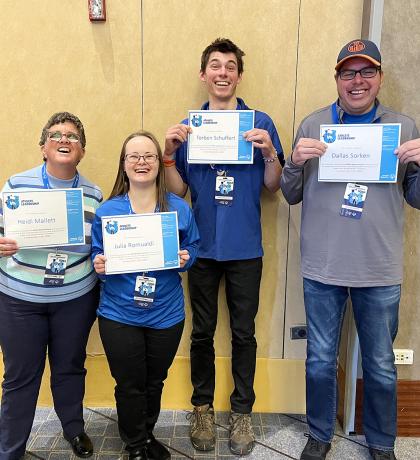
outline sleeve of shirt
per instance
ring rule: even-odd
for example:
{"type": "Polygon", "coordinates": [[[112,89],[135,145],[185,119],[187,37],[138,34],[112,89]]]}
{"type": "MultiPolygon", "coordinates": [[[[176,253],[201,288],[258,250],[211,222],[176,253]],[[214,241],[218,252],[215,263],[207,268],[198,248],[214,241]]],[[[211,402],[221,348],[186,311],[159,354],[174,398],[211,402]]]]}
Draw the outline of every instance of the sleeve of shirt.
{"type": "MultiPolygon", "coordinates": [[[[407,167],[406,173],[404,179],[403,185],[404,195],[405,199],[409,205],[415,208],[420,209],[420,166],[414,162],[410,162],[407,167]]],[[[413,133],[411,139],[416,139],[420,137],[420,136],[417,128],[415,124],[413,128],[413,133]]]]}
{"type": "Polygon", "coordinates": [[[285,162],[284,158],[284,154],[280,139],[277,130],[273,121],[267,114],[265,114],[260,126],[255,126],[261,129],[265,129],[269,134],[273,145],[277,152],[277,155],[282,166],[284,166],[285,162]]]}
{"type": "Polygon", "coordinates": [[[180,249],[184,250],[184,249],[188,250],[190,258],[181,270],[180,268],[179,270],[181,272],[188,270],[192,265],[194,263],[198,253],[199,241],[199,234],[197,226],[192,212],[188,205],[182,213],[183,214],[178,213],[178,216],[182,218],[185,222],[182,222],[182,230],[180,230],[180,249]]]}
{"type": "MultiPolygon", "coordinates": [[[[91,256],[92,264],[97,254],[104,254],[103,245],[102,224],[101,219],[96,213],[92,225],[91,232],[92,241],[91,252],[91,256]]],[[[105,281],[106,277],[105,275],[97,275],[101,281],[105,281]]]]}
{"type": "MultiPolygon", "coordinates": [[[[280,187],[287,202],[291,205],[301,202],[303,198],[303,181],[304,165],[300,166],[293,163],[290,156],[286,161],[280,181],[280,187]]],[[[302,127],[300,125],[293,146],[293,148],[301,137],[304,137],[302,127]]]]}
{"type": "Polygon", "coordinates": [[[275,149],[276,149],[278,158],[282,166],[284,166],[285,162],[283,149],[281,143],[277,130],[273,122],[272,123],[270,129],[268,129],[269,135],[270,133],[271,140],[275,149]]]}

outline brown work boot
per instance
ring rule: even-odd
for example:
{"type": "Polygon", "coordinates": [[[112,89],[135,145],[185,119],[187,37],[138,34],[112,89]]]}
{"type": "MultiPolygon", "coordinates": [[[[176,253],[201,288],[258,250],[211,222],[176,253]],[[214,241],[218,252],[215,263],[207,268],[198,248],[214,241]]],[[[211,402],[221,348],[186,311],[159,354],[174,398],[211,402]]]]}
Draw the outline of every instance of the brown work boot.
{"type": "Polygon", "coordinates": [[[215,432],[214,417],[214,409],[208,404],[200,406],[195,406],[193,411],[188,414],[187,418],[190,422],[190,439],[195,449],[202,451],[209,451],[214,449],[216,436],[215,432]]]}
{"type": "Polygon", "coordinates": [[[251,414],[241,414],[232,412],[229,419],[230,427],[230,450],[237,455],[246,455],[250,453],[254,446],[255,436],[251,422],[251,414]]]}

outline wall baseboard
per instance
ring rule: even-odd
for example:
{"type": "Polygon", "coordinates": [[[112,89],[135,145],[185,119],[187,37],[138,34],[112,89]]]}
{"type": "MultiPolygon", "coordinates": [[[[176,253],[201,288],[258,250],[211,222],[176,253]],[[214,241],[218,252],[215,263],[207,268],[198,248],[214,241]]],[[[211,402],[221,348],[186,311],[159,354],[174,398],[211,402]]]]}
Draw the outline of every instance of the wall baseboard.
{"type": "MultiPolygon", "coordinates": [[[[301,414],[305,414],[305,365],[304,360],[294,360],[258,358],[254,387],[256,395],[254,410],[258,412],[267,412],[301,414]]],[[[88,407],[115,407],[114,388],[115,383],[110,374],[106,358],[104,355],[87,356],[86,364],[87,372],[85,399],[83,404],[88,407]]],[[[177,356],[174,361],[165,384],[162,400],[162,408],[169,409],[191,409],[190,399],[192,390],[190,380],[190,363],[187,357],[177,356]]],[[[214,405],[217,410],[230,410],[229,397],[233,387],[230,358],[218,357],[216,361],[216,371],[217,379],[214,405]]],[[[39,406],[52,406],[52,400],[49,385],[50,372],[48,365],[45,370],[38,401],[39,406]]],[[[1,361],[0,368],[1,373],[3,365],[1,361]]]]}

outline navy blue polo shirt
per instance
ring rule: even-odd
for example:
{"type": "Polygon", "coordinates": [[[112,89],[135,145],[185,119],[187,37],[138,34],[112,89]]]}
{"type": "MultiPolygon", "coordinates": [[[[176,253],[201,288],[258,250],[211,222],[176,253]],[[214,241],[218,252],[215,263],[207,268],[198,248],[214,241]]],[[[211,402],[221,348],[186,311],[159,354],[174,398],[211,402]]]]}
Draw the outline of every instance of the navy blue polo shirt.
{"type": "MultiPolygon", "coordinates": [[[[260,196],[264,181],[265,164],[260,148],[254,148],[254,164],[229,165],[187,164],[187,141],[179,147],[176,153],[176,166],[183,180],[189,187],[191,195],[192,207],[200,235],[200,244],[198,257],[213,259],[218,261],[252,259],[263,256],[262,242],[260,196]],[[234,177],[234,197],[232,206],[218,205],[215,200],[215,190],[217,171],[225,171],[227,176],[234,177]]],[[[282,146],[274,123],[268,115],[259,111],[255,111],[255,127],[268,130],[282,166],[284,162],[282,146]]],[[[238,98],[237,110],[249,110],[242,99],[238,98]]],[[[209,102],[202,106],[201,110],[209,110],[209,102]]],[[[184,119],[181,123],[188,124],[188,120],[184,119]]]]}

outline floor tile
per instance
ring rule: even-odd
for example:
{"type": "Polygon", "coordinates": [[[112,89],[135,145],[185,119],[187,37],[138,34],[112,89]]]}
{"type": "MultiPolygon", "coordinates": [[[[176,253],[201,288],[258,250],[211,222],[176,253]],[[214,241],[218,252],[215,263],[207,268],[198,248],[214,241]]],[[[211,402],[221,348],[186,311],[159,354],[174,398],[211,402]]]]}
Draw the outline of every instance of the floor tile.
{"type": "MultiPolygon", "coordinates": [[[[257,439],[255,447],[251,454],[243,458],[249,460],[267,460],[298,459],[307,439],[305,435],[308,429],[306,423],[305,416],[289,414],[252,413],[252,423],[257,439]]],[[[172,460],[184,460],[188,458],[199,460],[228,460],[242,458],[232,455],[229,448],[229,412],[216,412],[216,420],[217,440],[215,450],[210,452],[199,452],[192,447],[189,437],[189,424],[186,418],[188,411],[162,411],[154,431],[156,437],[171,448],[172,460]]],[[[25,454],[24,460],[33,460],[37,458],[44,460],[78,460],[72,452],[68,442],[64,440],[60,423],[54,411],[49,408],[38,408],[27,447],[34,455],[25,454]]],[[[128,460],[128,456],[124,449],[124,445],[120,438],[116,421],[110,420],[117,417],[115,408],[96,408],[92,411],[85,409],[84,414],[86,425],[86,430],[93,442],[95,454],[88,460],[128,460]]],[[[338,424],[328,460],[366,460],[370,459],[364,436],[345,436],[338,424]]],[[[420,438],[397,438],[396,455],[401,460],[419,460],[420,438]]]]}

